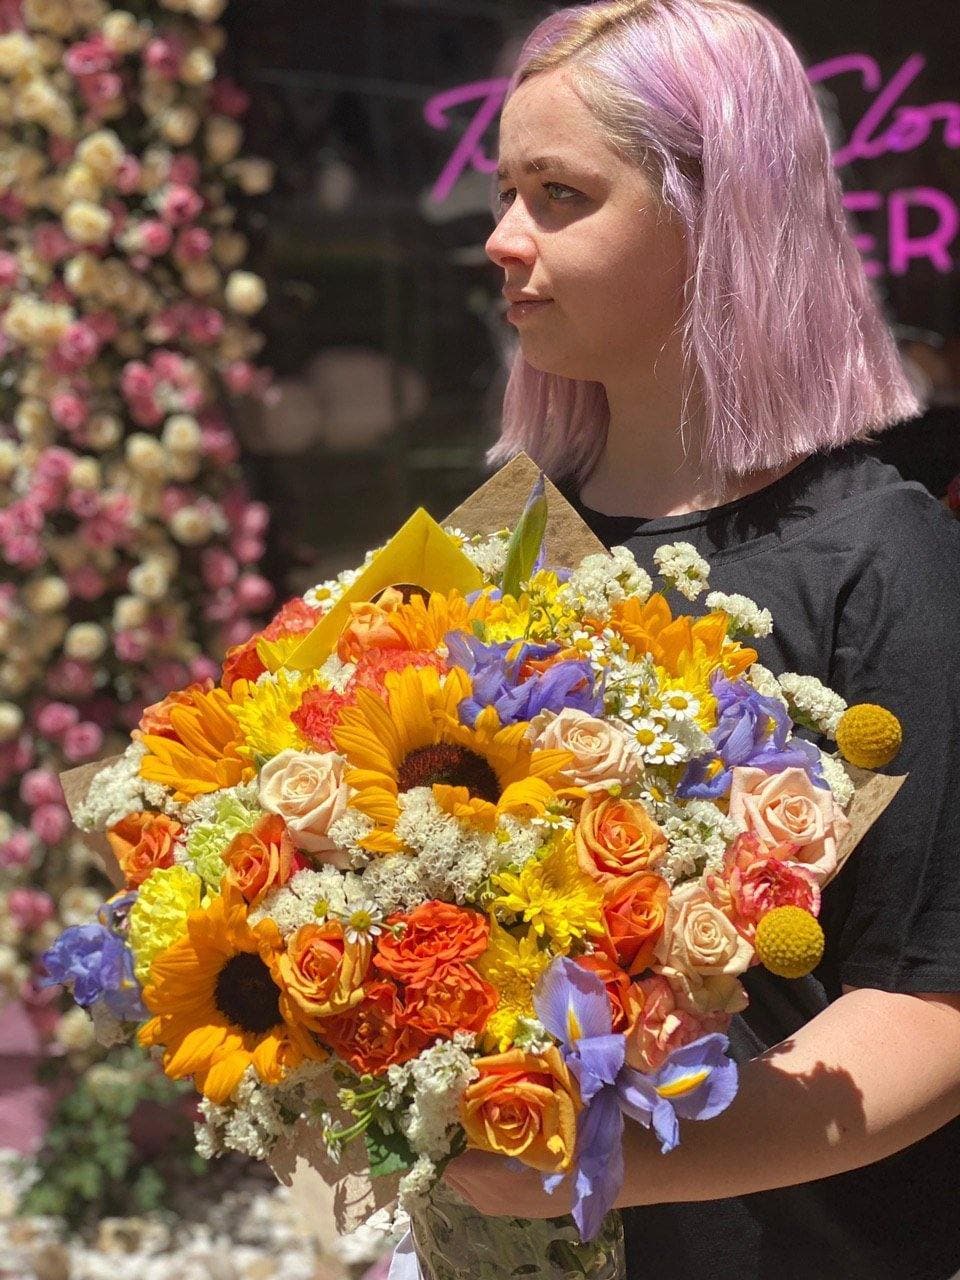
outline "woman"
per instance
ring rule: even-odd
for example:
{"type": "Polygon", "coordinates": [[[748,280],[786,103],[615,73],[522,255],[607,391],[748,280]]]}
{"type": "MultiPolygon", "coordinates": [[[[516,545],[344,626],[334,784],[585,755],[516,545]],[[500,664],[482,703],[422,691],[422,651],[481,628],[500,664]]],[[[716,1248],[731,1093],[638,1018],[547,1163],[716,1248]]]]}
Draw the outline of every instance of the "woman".
{"type": "MultiPolygon", "coordinates": [[[[874,459],[859,441],[917,409],[844,223],[839,189],[813,95],[794,51],[773,24],[734,0],[626,0],[561,10],[527,39],[500,124],[499,220],[486,249],[501,270],[520,346],[506,394],[503,433],[490,458],[499,463],[523,448],[560,484],[604,542],[627,544],[649,571],[657,544],[689,540],[712,563],[711,587],[746,594],[772,609],[777,632],[757,646],[767,667],[815,674],[850,701],[880,701],[901,717],[906,743],[892,770],[911,776],[822,900],[828,952],[812,977],[789,983],[756,968],[745,977],[752,1004],[730,1032],[743,1077],[735,1105],[708,1125],[687,1125],[680,1148],[663,1158],[647,1132],[630,1127],[623,1194],[629,1275],[718,1280],[945,1280],[960,1269],[960,669],[960,528],[925,491],[874,459]]],[[[451,1184],[483,1212],[552,1217],[570,1205],[543,1194],[537,1174],[507,1172],[495,1157],[469,1152],[448,1169],[451,1184]]]]}

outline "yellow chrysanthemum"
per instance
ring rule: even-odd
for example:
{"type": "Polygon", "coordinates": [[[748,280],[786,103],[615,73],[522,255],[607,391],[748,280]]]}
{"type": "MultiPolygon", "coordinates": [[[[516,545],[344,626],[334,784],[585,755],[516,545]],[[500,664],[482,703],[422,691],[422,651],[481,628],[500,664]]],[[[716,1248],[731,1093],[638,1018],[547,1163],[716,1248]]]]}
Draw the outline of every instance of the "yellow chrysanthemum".
{"type": "Polygon", "coordinates": [[[154,1017],[141,1028],[139,1035],[141,1046],[164,1046],[163,1070],[173,1079],[192,1075],[197,1088],[214,1103],[226,1102],[250,1064],[264,1083],[275,1083],[306,1057],[322,1060],[326,1055],[302,1024],[295,1005],[284,990],[277,964],[285,949],[282,936],[273,920],[265,919],[252,927],[248,924],[246,905],[237,893],[228,892],[213,899],[208,907],[189,914],[186,934],[155,958],[142,998],[154,1017]]]}
{"type": "Polygon", "coordinates": [[[497,1007],[487,1020],[483,1038],[485,1049],[489,1052],[503,1052],[513,1044],[519,1028],[519,1018],[535,1016],[532,996],[536,983],[553,958],[549,951],[540,948],[534,931],[531,927],[519,938],[504,930],[492,916],[488,949],[473,963],[478,972],[496,988],[499,997],[497,1007]]]}
{"type": "Polygon", "coordinates": [[[817,919],[809,912],[797,906],[789,905],[775,908],[765,914],[757,926],[755,938],[756,953],[764,967],[780,977],[795,979],[805,976],[813,970],[822,958],[825,942],[824,933],[817,919]]]}
{"type": "MultiPolygon", "coordinates": [[[[313,673],[278,670],[272,679],[263,678],[262,683],[247,684],[244,693],[232,705],[231,712],[243,736],[240,752],[251,760],[257,756],[271,758],[286,749],[309,750],[309,743],[291,719],[291,714],[299,707],[305,690],[317,682],[313,673]]],[[[236,683],[232,688],[235,699],[238,691],[236,683]]]]}
{"type": "Polygon", "coordinates": [[[183,866],[155,869],[141,886],[130,913],[128,940],[135,959],[134,972],[141,983],[146,983],[154,958],[185,934],[188,915],[200,907],[205,887],[201,878],[183,866]]]}
{"type": "Polygon", "coordinates": [[[548,937],[556,951],[567,952],[575,939],[603,934],[600,912],[603,896],[600,886],[580,869],[572,835],[564,831],[544,857],[529,859],[518,873],[503,872],[492,878],[493,887],[501,891],[491,904],[491,910],[517,915],[530,924],[537,935],[548,937]]]}
{"type": "Polygon", "coordinates": [[[392,830],[400,813],[399,794],[417,787],[431,786],[440,806],[466,821],[490,830],[501,815],[512,813],[540,814],[556,797],[553,781],[572,756],[563,750],[533,751],[526,740],[526,722],[501,726],[495,708],[484,708],[472,729],[458,722],[457,707],[473,691],[469,675],[460,668],[452,668],[443,679],[433,667],[420,667],[387,674],[384,700],[365,689],[358,689],[356,704],[343,710],[332,736],[349,763],[346,782],[357,791],[350,803],[376,821],[379,827],[360,842],[374,852],[400,852],[405,847],[392,830]]]}
{"type": "Polygon", "coordinates": [[[875,704],[863,703],[848,707],[838,721],[835,738],[840,752],[852,765],[868,769],[876,769],[890,763],[898,753],[902,744],[902,729],[898,718],[886,708],[875,704]]]}
{"type": "Polygon", "coordinates": [[[199,795],[234,786],[253,777],[254,769],[242,753],[243,738],[232,713],[235,697],[243,697],[249,682],[236,681],[230,693],[220,688],[205,690],[197,684],[182,692],[178,701],[168,709],[168,720],[175,737],[149,733],[139,735],[148,752],[140,762],[139,773],[145,779],[172,788],[178,801],[187,802],[199,795]]]}

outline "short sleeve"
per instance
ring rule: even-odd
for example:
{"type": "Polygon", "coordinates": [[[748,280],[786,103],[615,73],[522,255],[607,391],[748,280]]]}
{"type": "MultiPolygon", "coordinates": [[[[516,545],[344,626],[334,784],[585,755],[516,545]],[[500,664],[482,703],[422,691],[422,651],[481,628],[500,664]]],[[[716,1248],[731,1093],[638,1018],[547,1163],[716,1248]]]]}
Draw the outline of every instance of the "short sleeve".
{"type": "Polygon", "coordinates": [[[862,526],[863,543],[844,588],[846,598],[837,610],[837,635],[828,683],[850,703],[876,702],[892,710],[902,722],[903,744],[900,754],[883,772],[909,775],[894,800],[857,848],[843,873],[845,908],[832,948],[842,984],[902,992],[960,992],[960,526],[936,500],[917,488],[903,486],[883,494],[862,526]]]}

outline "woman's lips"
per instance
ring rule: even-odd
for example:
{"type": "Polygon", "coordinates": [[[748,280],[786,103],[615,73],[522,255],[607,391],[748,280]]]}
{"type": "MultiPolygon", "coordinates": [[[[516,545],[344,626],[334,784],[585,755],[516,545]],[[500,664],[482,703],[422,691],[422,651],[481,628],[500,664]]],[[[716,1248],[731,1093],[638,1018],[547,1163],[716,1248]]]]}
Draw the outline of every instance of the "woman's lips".
{"type": "Polygon", "coordinates": [[[519,301],[510,304],[504,317],[508,322],[516,324],[537,314],[553,303],[551,299],[532,301],[519,301]]]}

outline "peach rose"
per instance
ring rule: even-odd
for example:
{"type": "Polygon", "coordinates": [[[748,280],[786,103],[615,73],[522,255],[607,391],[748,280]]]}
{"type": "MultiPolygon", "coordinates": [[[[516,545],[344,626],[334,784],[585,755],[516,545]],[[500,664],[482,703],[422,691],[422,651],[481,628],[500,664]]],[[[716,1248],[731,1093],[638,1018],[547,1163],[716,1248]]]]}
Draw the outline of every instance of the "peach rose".
{"type": "Polygon", "coordinates": [[[754,950],[719,907],[703,885],[694,881],[675,887],[668,903],[661,936],[656,946],[655,955],[660,966],[703,977],[736,976],[749,966],[754,950]]]}
{"type": "Polygon", "coordinates": [[[352,943],[344,938],[342,927],[336,920],[301,926],[287,941],[285,953],[277,958],[278,971],[285,992],[305,1016],[302,1020],[314,1030],[323,1031],[323,1019],[346,1012],[363,1000],[363,984],[369,964],[371,950],[369,940],[365,939],[352,943]]]}
{"type": "Polygon", "coordinates": [[[531,723],[534,749],[557,749],[569,751],[573,757],[571,762],[558,771],[558,776],[572,786],[579,787],[589,792],[607,792],[611,784],[630,782],[638,775],[640,764],[638,757],[625,733],[612,724],[578,709],[564,708],[558,713],[543,711],[531,723]]]}
{"type": "Polygon", "coordinates": [[[344,868],[348,867],[347,856],[326,835],[331,824],[344,815],[348,807],[349,789],[344,780],[346,761],[334,753],[320,754],[285,749],[263,765],[259,777],[259,800],[265,809],[283,818],[295,844],[307,853],[319,855],[320,860],[344,868]]]}
{"type": "Polygon", "coordinates": [[[632,977],[640,973],[652,962],[655,947],[663,931],[666,909],[670,894],[670,887],[662,877],[647,872],[618,889],[603,903],[602,914],[611,948],[619,965],[632,977]]]}
{"type": "Polygon", "coordinates": [[[654,975],[640,980],[635,986],[638,990],[641,1008],[638,1015],[627,1032],[626,1049],[628,1065],[640,1071],[655,1072],[673,1051],[712,1031],[724,1031],[729,1023],[729,1014],[698,1015],[678,1006],[675,990],[663,975],[654,975]]]}
{"type": "Polygon", "coordinates": [[[490,927],[487,918],[475,911],[437,900],[431,900],[421,904],[408,913],[395,913],[386,919],[387,927],[402,925],[395,933],[385,929],[379,937],[374,963],[378,969],[405,982],[424,982],[442,965],[469,960],[482,954],[487,949],[490,927]]]}
{"type": "Polygon", "coordinates": [[[344,662],[356,662],[364,651],[371,648],[403,648],[408,647],[389,621],[389,615],[403,604],[403,592],[393,587],[387,587],[376,602],[357,602],[350,605],[351,620],[344,626],[337,643],[337,655],[344,662]]]}
{"type": "Polygon", "coordinates": [[[525,1164],[544,1172],[566,1173],[572,1165],[577,1137],[576,1115],[580,1107],[579,1092],[557,1047],[551,1045],[543,1054],[534,1054],[515,1049],[474,1060],[480,1076],[467,1085],[460,1103],[460,1118],[467,1136],[468,1147],[518,1158],[525,1164]]]}
{"type": "Polygon", "coordinates": [[[699,1017],[715,1014],[729,1015],[740,1012],[747,1007],[748,997],[743,985],[735,975],[729,974],[705,975],[695,972],[687,972],[665,965],[660,970],[660,975],[667,979],[673,991],[678,1008],[699,1017]]]}
{"type": "Polygon", "coordinates": [[[127,888],[139,887],[155,869],[172,867],[174,863],[174,844],[184,829],[180,823],[163,814],[147,812],[135,812],[124,817],[107,832],[107,839],[124,875],[127,888]]]}
{"type": "Polygon", "coordinates": [[[431,1036],[451,1037],[458,1029],[479,1034],[498,1004],[498,991],[469,964],[452,963],[442,965],[421,981],[406,985],[403,1004],[403,1021],[431,1036]]]}
{"type": "Polygon", "coordinates": [[[835,868],[837,861],[837,842],[849,829],[849,820],[836,803],[831,790],[814,786],[805,770],[792,766],[779,773],[769,774],[758,768],[740,766],[733,768],[729,802],[729,816],[743,823],[759,838],[768,851],[786,840],[798,846],[792,858],[806,867],[821,885],[835,868]]]}
{"type": "Polygon", "coordinates": [[[227,866],[226,880],[236,888],[250,906],[257,906],[268,892],[285,884],[303,864],[298,856],[282,819],[274,814],[266,814],[259,819],[250,831],[235,836],[224,852],[223,859],[227,866]]]}
{"type": "Polygon", "coordinates": [[[323,1019],[322,1037],[337,1054],[360,1074],[379,1074],[392,1065],[405,1062],[417,1056],[430,1042],[430,1037],[419,1029],[401,1022],[402,1009],[396,985],[386,980],[375,980],[365,985],[361,1000],[346,1013],[323,1019]]]}
{"type": "Polygon", "coordinates": [[[591,793],[583,803],[575,833],[575,841],[579,865],[584,872],[602,883],[608,892],[632,878],[656,869],[667,850],[667,838],[641,803],[591,793]]]}

